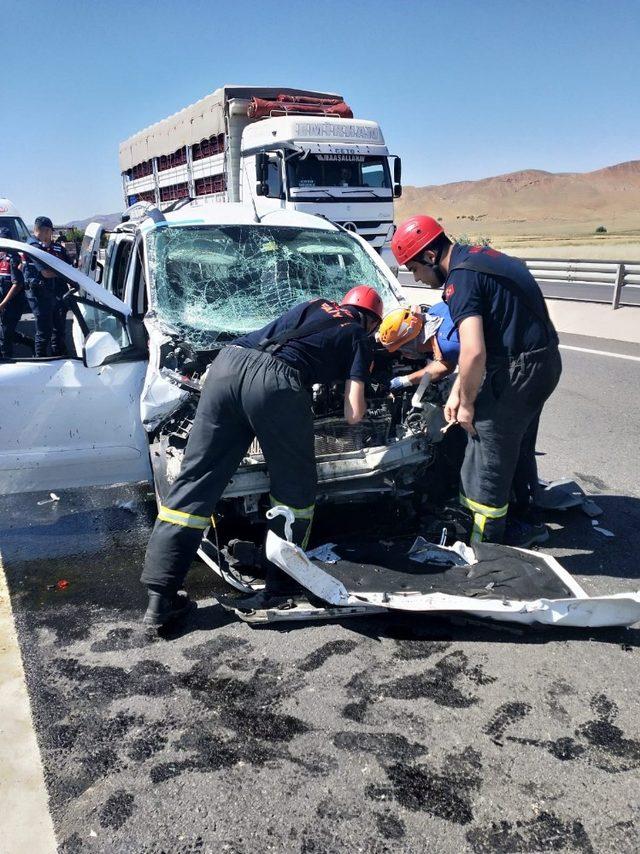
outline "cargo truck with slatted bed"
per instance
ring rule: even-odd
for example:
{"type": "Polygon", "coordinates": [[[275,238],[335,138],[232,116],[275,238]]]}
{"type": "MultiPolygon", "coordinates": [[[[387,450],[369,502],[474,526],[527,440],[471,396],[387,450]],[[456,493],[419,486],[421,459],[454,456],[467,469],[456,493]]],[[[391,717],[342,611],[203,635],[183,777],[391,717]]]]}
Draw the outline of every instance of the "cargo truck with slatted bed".
{"type": "Polygon", "coordinates": [[[165,208],[177,200],[203,198],[225,202],[242,201],[253,206],[259,217],[280,208],[319,215],[363,236],[395,273],[398,268],[389,246],[393,234],[394,198],[401,195],[401,159],[390,155],[378,122],[354,118],[350,107],[339,94],[290,88],[226,85],[175,114],[140,131],[120,144],[119,153],[125,208],[142,201],[165,208]]]}

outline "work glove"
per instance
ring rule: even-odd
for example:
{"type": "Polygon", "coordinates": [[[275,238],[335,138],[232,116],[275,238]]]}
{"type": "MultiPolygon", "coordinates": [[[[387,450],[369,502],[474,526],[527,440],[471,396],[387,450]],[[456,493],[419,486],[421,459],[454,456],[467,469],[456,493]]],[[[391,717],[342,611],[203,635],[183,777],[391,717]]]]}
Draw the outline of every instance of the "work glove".
{"type": "Polygon", "coordinates": [[[406,376],[395,377],[391,380],[390,385],[391,391],[396,391],[401,389],[410,387],[412,384],[408,376],[404,375],[406,376]]]}

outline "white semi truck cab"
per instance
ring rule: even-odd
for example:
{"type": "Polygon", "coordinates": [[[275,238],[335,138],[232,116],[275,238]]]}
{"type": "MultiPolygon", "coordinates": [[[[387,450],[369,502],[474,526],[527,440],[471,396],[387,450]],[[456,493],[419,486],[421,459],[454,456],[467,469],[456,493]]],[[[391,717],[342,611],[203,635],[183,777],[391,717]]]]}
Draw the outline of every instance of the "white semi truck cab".
{"type": "Polygon", "coordinates": [[[165,209],[179,199],[205,197],[220,201],[243,201],[252,203],[259,217],[278,209],[296,210],[321,216],[362,236],[380,254],[395,273],[398,268],[389,247],[394,228],[393,199],[402,195],[400,158],[390,155],[378,123],[355,118],[340,95],[307,90],[227,85],[174,115],[142,131],[120,145],[120,166],[122,172],[125,208],[144,200],[165,209]]]}

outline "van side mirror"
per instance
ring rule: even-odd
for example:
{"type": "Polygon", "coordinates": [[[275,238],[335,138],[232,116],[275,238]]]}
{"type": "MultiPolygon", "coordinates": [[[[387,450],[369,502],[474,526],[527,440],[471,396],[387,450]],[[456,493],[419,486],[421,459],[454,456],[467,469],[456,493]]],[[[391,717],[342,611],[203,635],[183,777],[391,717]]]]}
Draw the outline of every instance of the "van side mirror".
{"type": "Polygon", "coordinates": [[[268,156],[266,152],[258,152],[256,155],[256,196],[266,196],[268,193],[268,156]]]}
{"type": "Polygon", "coordinates": [[[83,348],[83,362],[87,368],[94,368],[103,365],[109,357],[118,354],[121,350],[120,344],[116,340],[111,333],[104,331],[91,331],[85,340],[83,348]]]}
{"type": "Polygon", "coordinates": [[[394,160],[394,177],[393,194],[395,199],[401,197],[402,193],[401,175],[402,169],[401,158],[395,155],[394,160]]]}

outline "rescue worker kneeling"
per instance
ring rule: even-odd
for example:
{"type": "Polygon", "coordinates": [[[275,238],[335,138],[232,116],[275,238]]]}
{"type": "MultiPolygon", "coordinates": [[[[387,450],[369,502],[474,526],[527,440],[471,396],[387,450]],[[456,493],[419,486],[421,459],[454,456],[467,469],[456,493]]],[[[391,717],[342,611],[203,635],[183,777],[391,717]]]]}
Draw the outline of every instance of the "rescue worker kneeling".
{"type": "MultiPolygon", "coordinates": [[[[382,319],[382,299],[372,287],[362,285],[349,290],[340,304],[322,298],[302,303],[258,331],[240,337],[220,351],[207,374],[179,476],[173,484],[160,509],[148,546],[141,580],[149,589],[149,605],[143,620],[147,625],[162,626],[187,613],[193,605],[181,587],[218,501],[256,436],[260,443],[269,472],[271,505],[287,505],[294,512],[293,540],[304,548],[308,540],[314,511],[317,480],[310,389],[312,384],[345,381],[344,415],[347,422],[356,425],[366,413],[365,386],[372,361],[372,335],[382,319]]],[[[292,588],[291,579],[274,565],[268,564],[265,591],[246,603],[248,607],[263,607],[292,588]]],[[[284,518],[280,515],[268,523],[275,532],[284,537],[284,518]]]]}
{"type": "Polygon", "coordinates": [[[458,361],[460,346],[458,333],[452,320],[446,303],[440,302],[431,307],[419,306],[396,309],[383,318],[378,335],[379,342],[389,353],[400,352],[397,354],[411,361],[423,362],[428,360],[426,365],[411,373],[393,378],[390,385],[392,391],[419,385],[424,391],[429,384],[443,379],[454,371],[458,361]]]}

